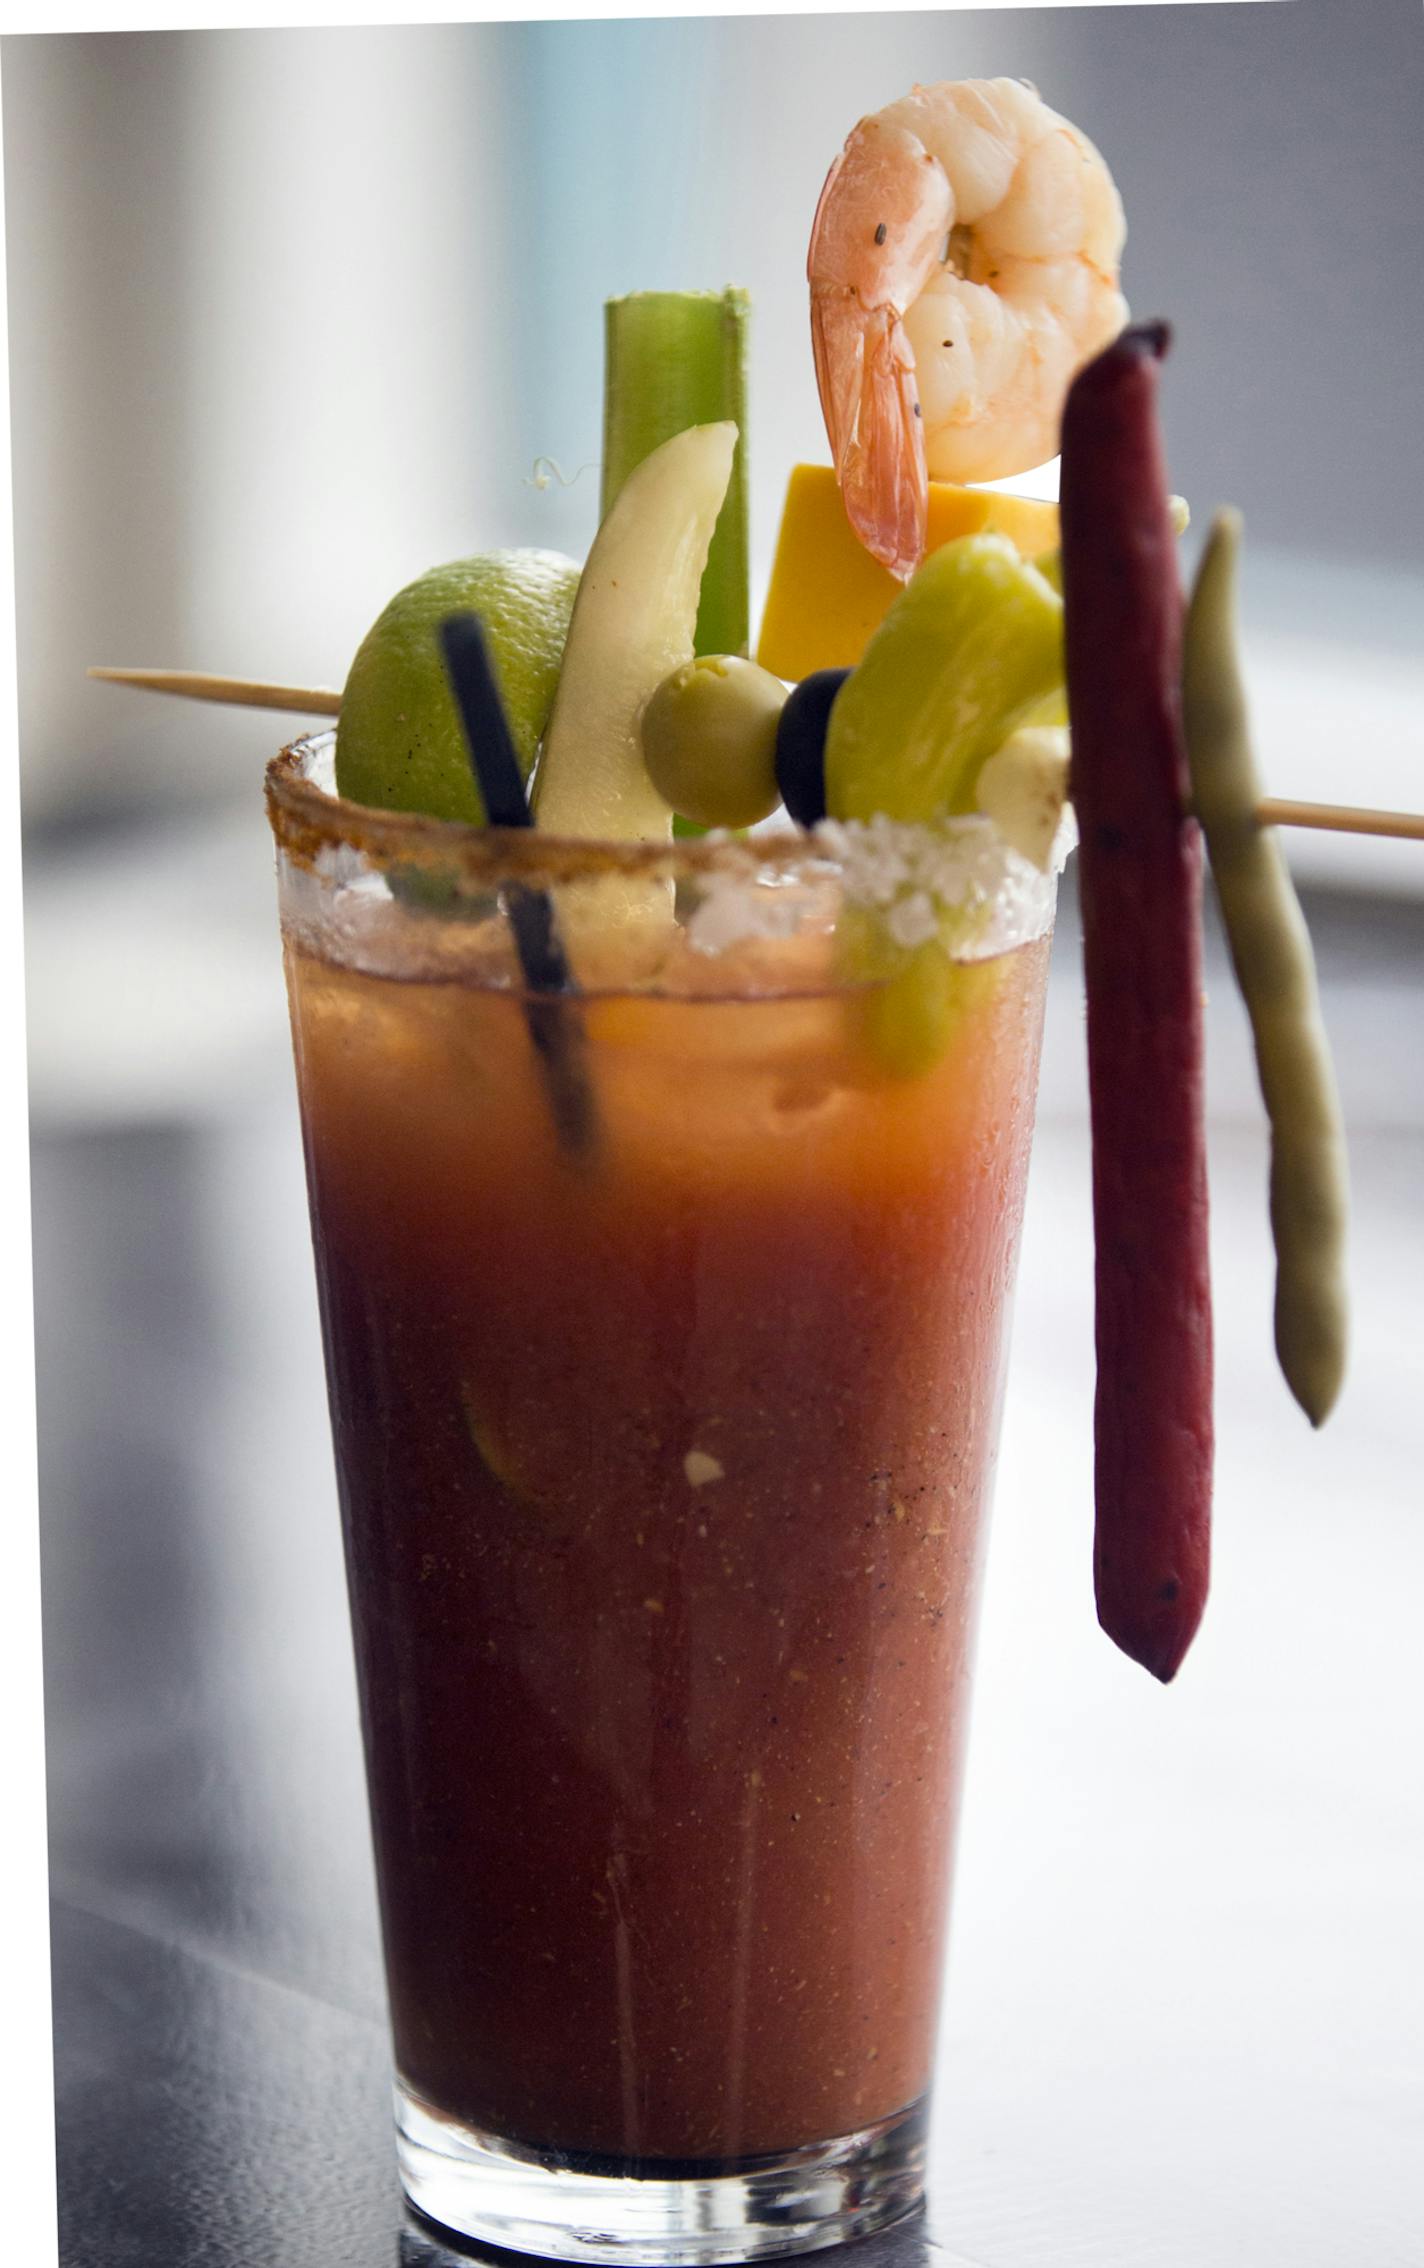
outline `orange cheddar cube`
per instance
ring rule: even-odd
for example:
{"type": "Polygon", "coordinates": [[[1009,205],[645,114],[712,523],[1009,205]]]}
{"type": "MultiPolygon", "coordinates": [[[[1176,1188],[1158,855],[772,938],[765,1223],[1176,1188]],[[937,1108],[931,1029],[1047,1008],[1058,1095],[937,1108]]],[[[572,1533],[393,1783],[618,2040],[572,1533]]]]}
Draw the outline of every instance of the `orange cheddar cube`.
{"type": "MultiPolygon", "coordinates": [[[[856,666],[867,643],[902,586],[866,551],[849,524],[833,469],[828,466],[801,464],[792,469],[756,654],[759,664],[781,678],[796,681],[822,668],[856,666]]],[[[932,482],[929,489],[927,552],[966,534],[989,528],[1009,536],[1024,557],[1033,558],[1057,547],[1058,515],[1055,503],[988,489],[932,482]]]]}

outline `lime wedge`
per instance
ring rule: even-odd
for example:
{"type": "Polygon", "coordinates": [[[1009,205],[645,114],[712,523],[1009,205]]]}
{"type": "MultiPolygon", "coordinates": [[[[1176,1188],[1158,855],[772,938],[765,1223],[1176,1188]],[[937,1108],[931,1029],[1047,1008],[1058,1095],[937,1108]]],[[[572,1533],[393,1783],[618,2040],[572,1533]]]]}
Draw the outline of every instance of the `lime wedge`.
{"type": "Polygon", "coordinates": [[[1005,536],[985,532],[959,538],[929,556],[889,610],[833,705],[826,741],[826,800],[832,817],[865,820],[878,814],[918,823],[973,811],[979,769],[1015,727],[1062,685],[1062,599],[1005,536]]]}
{"type": "Polygon", "coordinates": [[[482,824],[485,817],[438,644],[438,625],[452,613],[474,609],[483,621],[522,771],[527,779],[550,713],[579,576],[578,565],[561,554],[536,548],[489,552],[432,569],[396,594],[368,632],[350,665],[337,727],[336,781],[339,794],[363,804],[482,824]]]}

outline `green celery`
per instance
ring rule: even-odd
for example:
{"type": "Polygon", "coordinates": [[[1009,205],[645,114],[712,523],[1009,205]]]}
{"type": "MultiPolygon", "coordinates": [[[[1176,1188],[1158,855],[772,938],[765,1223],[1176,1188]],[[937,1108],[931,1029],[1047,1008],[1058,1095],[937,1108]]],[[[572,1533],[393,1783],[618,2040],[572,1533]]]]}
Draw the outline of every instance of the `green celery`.
{"type": "Polygon", "coordinates": [[[604,516],[630,473],[653,449],[689,427],[731,419],[739,434],[727,498],[717,521],[702,585],[694,648],[697,654],[746,654],[749,635],[749,591],[746,462],[746,345],[749,304],[746,292],[732,288],[719,293],[640,292],[605,303],[605,382],[601,509],[604,516]]]}

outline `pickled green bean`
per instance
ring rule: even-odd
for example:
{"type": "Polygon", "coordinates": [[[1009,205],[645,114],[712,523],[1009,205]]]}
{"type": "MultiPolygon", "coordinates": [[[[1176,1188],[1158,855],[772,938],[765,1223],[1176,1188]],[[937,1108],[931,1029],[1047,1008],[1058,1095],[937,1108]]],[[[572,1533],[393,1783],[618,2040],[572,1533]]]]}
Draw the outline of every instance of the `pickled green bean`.
{"type": "Polygon", "coordinates": [[[1183,664],[1184,720],[1195,810],[1203,829],[1235,974],[1250,1018],[1260,1085],[1271,1129],[1270,1214],[1276,1254],[1275,1343],[1281,1369],[1294,1396],[1314,1426],[1322,1424],[1337,1398],[1347,1357],[1347,1296],[1344,1266],[1347,1211],[1347,1172],[1342,1121],[1333,1068],[1320,1012],[1312,947],[1277,834],[1254,819],[1261,788],[1251,747],[1240,659],[1236,593],[1242,519],[1228,508],[1215,516],[1187,610],[1183,664]]]}

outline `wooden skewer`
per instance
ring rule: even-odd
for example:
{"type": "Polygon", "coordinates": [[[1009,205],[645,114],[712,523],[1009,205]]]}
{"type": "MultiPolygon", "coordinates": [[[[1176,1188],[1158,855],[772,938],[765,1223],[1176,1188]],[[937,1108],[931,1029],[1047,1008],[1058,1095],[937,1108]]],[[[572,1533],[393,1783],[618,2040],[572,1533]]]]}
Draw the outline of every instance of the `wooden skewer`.
{"type": "MultiPolygon", "coordinates": [[[[327,688],[298,687],[196,672],[90,667],[88,677],[147,690],[213,702],[336,717],[341,707],[341,693],[327,688]]],[[[1424,815],[1265,797],[1255,810],[1258,823],[1401,839],[1424,840],[1424,815]]]]}
{"type": "Polygon", "coordinates": [[[1424,840],[1424,815],[1346,806],[1328,805],[1277,798],[1264,798],[1256,808],[1256,820],[1263,825],[1280,825],[1402,839],[1424,840]]]}
{"type": "Polygon", "coordinates": [[[299,687],[189,671],[162,671],[91,666],[86,673],[89,677],[151,691],[174,694],[205,701],[328,716],[338,715],[341,704],[341,693],[327,688],[299,687]]]}

